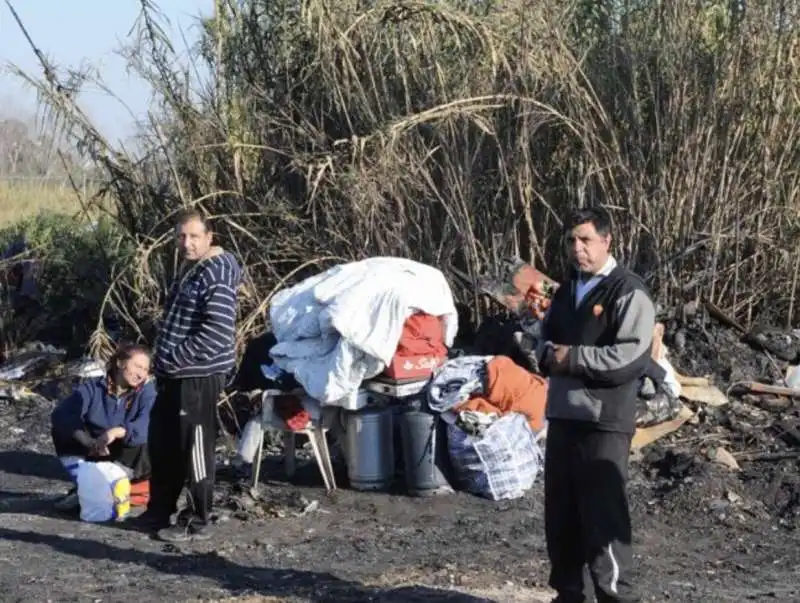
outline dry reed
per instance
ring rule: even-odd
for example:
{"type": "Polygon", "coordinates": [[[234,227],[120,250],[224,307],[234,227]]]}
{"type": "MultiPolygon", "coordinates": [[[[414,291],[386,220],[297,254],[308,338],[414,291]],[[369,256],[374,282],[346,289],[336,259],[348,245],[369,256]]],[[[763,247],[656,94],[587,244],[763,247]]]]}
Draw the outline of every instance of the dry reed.
{"type": "MultiPolygon", "coordinates": [[[[561,272],[560,217],[574,207],[596,202],[609,208],[615,220],[617,255],[645,276],[661,302],[671,304],[705,296],[747,323],[767,314],[789,325],[798,315],[800,148],[800,96],[798,27],[781,21],[783,3],[674,2],[443,1],[217,0],[213,17],[206,19],[195,59],[212,77],[193,91],[160,27],[159,13],[149,0],[141,0],[142,15],[128,53],[130,65],[151,82],[163,108],[143,134],[144,155],[133,158],[109,146],[84,115],[43,57],[44,79],[22,75],[36,87],[50,113],[108,175],[103,191],[115,201],[118,220],[140,247],[135,261],[115,282],[106,299],[146,339],[171,267],[157,251],[165,244],[172,214],[192,202],[216,218],[221,238],[248,266],[242,306],[241,337],[263,327],[266,301],[287,273],[299,277],[330,264],[314,258],[356,259],[380,254],[405,256],[474,276],[503,254],[516,253],[556,275],[561,272]]],[[[460,298],[477,299],[474,290],[457,290],[460,298]]]]}

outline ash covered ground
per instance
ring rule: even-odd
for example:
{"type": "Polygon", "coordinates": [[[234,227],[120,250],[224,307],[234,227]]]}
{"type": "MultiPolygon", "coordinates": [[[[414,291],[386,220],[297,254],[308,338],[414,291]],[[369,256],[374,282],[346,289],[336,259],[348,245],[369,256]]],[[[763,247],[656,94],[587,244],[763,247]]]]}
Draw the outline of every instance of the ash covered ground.
{"type": "MultiPolygon", "coordinates": [[[[68,485],[49,444],[49,414],[53,404],[45,398],[0,401],[0,584],[4,601],[119,601],[140,598],[171,601],[234,600],[249,603],[273,601],[530,602],[549,600],[541,481],[521,500],[495,503],[464,494],[421,499],[395,494],[357,492],[343,488],[327,496],[314,464],[301,465],[292,484],[283,480],[277,447],[266,461],[258,497],[221,470],[216,500],[219,516],[213,541],[179,546],[161,544],[129,525],[90,525],[53,511],[52,504],[68,485]]],[[[635,531],[636,574],[646,600],[715,603],[725,601],[800,601],[800,538],[798,534],[800,503],[799,441],[792,435],[792,426],[800,423],[800,408],[787,399],[731,394],[729,404],[715,409],[696,407],[697,418],[644,450],[633,459],[630,489],[635,531]],[[740,470],[732,469],[714,459],[720,447],[737,460],[740,470]]],[[[698,319],[684,324],[668,324],[666,341],[676,368],[686,375],[710,375],[724,393],[734,382],[751,379],[773,382],[796,352],[797,338],[787,333],[769,333],[774,349],[785,346],[784,359],[744,342],[735,331],[698,319]]],[[[339,466],[338,481],[346,486],[343,468],[339,466]]]]}

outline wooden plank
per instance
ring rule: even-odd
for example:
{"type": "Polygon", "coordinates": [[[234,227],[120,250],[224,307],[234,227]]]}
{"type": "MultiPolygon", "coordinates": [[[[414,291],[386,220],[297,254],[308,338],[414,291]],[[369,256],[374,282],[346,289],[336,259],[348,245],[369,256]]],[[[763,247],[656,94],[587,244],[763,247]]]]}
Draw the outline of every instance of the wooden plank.
{"type": "Polygon", "coordinates": [[[788,452],[770,453],[742,453],[733,456],[739,461],[746,462],[769,461],[796,460],[800,460],[800,451],[786,451],[788,452]]]}
{"type": "Polygon", "coordinates": [[[741,386],[754,393],[763,393],[787,396],[792,397],[800,397],[800,389],[764,384],[752,381],[742,382],[741,386]]]}

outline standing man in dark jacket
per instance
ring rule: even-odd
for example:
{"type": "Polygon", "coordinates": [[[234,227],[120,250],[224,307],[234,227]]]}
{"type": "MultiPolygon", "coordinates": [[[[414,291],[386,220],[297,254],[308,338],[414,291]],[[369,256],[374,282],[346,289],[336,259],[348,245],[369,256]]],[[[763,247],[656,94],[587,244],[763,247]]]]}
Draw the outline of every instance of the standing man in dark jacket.
{"type": "Polygon", "coordinates": [[[568,251],[576,272],[557,289],[542,327],[541,367],[550,376],[547,404],[548,429],[545,466],[545,517],[548,552],[551,562],[550,584],[558,593],[555,603],[585,602],[584,568],[588,566],[598,603],[636,601],[630,577],[632,561],[630,516],[626,489],[630,446],[635,427],[637,386],[648,366],[656,312],[645,284],[637,275],[618,265],[610,254],[611,226],[607,213],[597,207],[575,211],[566,225],[568,251]]]}
{"type": "Polygon", "coordinates": [[[167,298],[162,325],[158,335],[155,366],[159,392],[151,417],[149,443],[152,463],[151,498],[147,515],[163,541],[177,542],[207,538],[215,475],[216,407],[228,376],[235,367],[235,325],[237,309],[236,292],[241,279],[241,270],[233,255],[212,244],[212,231],[201,213],[189,209],[179,217],[176,229],[177,242],[183,261],[167,298]],[[188,507],[180,511],[175,526],[169,527],[169,518],[173,513],[188,476],[188,507]]]}

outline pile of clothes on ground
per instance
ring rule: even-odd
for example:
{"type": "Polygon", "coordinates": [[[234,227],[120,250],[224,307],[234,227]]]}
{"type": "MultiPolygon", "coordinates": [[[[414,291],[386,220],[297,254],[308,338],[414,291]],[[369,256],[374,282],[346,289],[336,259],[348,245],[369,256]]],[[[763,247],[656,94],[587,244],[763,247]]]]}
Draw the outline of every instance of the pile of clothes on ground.
{"type": "MultiPolygon", "coordinates": [[[[302,430],[322,414],[309,406],[312,400],[324,410],[337,409],[344,416],[328,424],[335,439],[338,425],[346,425],[348,417],[373,411],[376,406],[415,405],[446,422],[446,438],[438,438],[436,445],[444,448],[449,458],[448,479],[458,487],[493,498],[508,498],[522,495],[531,486],[540,469],[542,453],[535,435],[543,430],[546,382],[504,358],[462,356],[448,359],[458,330],[458,317],[450,286],[440,270],[402,258],[374,258],[337,266],[276,294],[270,308],[272,330],[248,346],[236,385],[239,390],[276,390],[303,395],[273,397],[270,412],[277,414],[293,432],[302,430]],[[470,374],[468,384],[458,387],[458,395],[445,394],[459,383],[465,370],[470,374]],[[376,391],[401,392],[405,388],[412,393],[381,395],[376,391]],[[484,424],[474,431],[473,424],[484,424]]],[[[250,462],[256,447],[244,437],[238,449],[243,461],[250,462]]],[[[254,416],[242,432],[262,437],[253,424],[261,419],[254,416]]],[[[342,445],[345,456],[360,453],[342,445]]],[[[431,463],[440,456],[431,450],[431,463]]]]}
{"type": "Polygon", "coordinates": [[[533,484],[543,465],[543,455],[539,444],[545,434],[545,408],[547,383],[545,379],[518,366],[510,358],[503,356],[463,356],[448,360],[434,375],[427,390],[429,405],[448,424],[447,441],[449,456],[459,484],[464,490],[496,500],[521,497],[533,484]]]}
{"type": "MultiPolygon", "coordinates": [[[[339,426],[361,413],[373,412],[369,421],[391,419],[392,412],[374,414],[375,406],[407,406],[410,402],[444,422],[446,438],[430,438],[438,446],[446,447],[447,468],[438,467],[456,487],[496,500],[519,497],[532,486],[543,465],[542,447],[546,441],[545,409],[547,380],[521,367],[505,356],[463,355],[452,348],[458,329],[458,317],[450,286],[440,270],[407,259],[383,257],[339,265],[276,294],[270,308],[272,332],[252,341],[245,355],[236,385],[238,390],[275,390],[289,395],[274,396],[270,412],[277,414],[289,431],[301,431],[333,408],[343,416],[326,424],[335,437],[339,426]],[[408,395],[397,393],[413,383],[408,395]]],[[[501,284],[496,281],[486,289],[518,316],[521,330],[517,343],[530,352],[535,345],[538,325],[526,310],[542,301],[554,282],[519,260],[507,263],[501,284]]],[[[652,365],[640,388],[639,427],[670,420],[680,409],[680,387],[659,343],[654,349],[652,365]]],[[[366,422],[362,440],[351,435],[343,449],[345,456],[381,456],[377,451],[357,449],[378,444],[368,440],[366,422]]],[[[251,462],[256,447],[244,437],[239,449],[241,460],[251,462]]],[[[243,431],[261,438],[256,415],[243,431]]],[[[358,463],[348,458],[348,472],[358,463]]],[[[430,463],[440,455],[430,452],[430,463]]]]}

